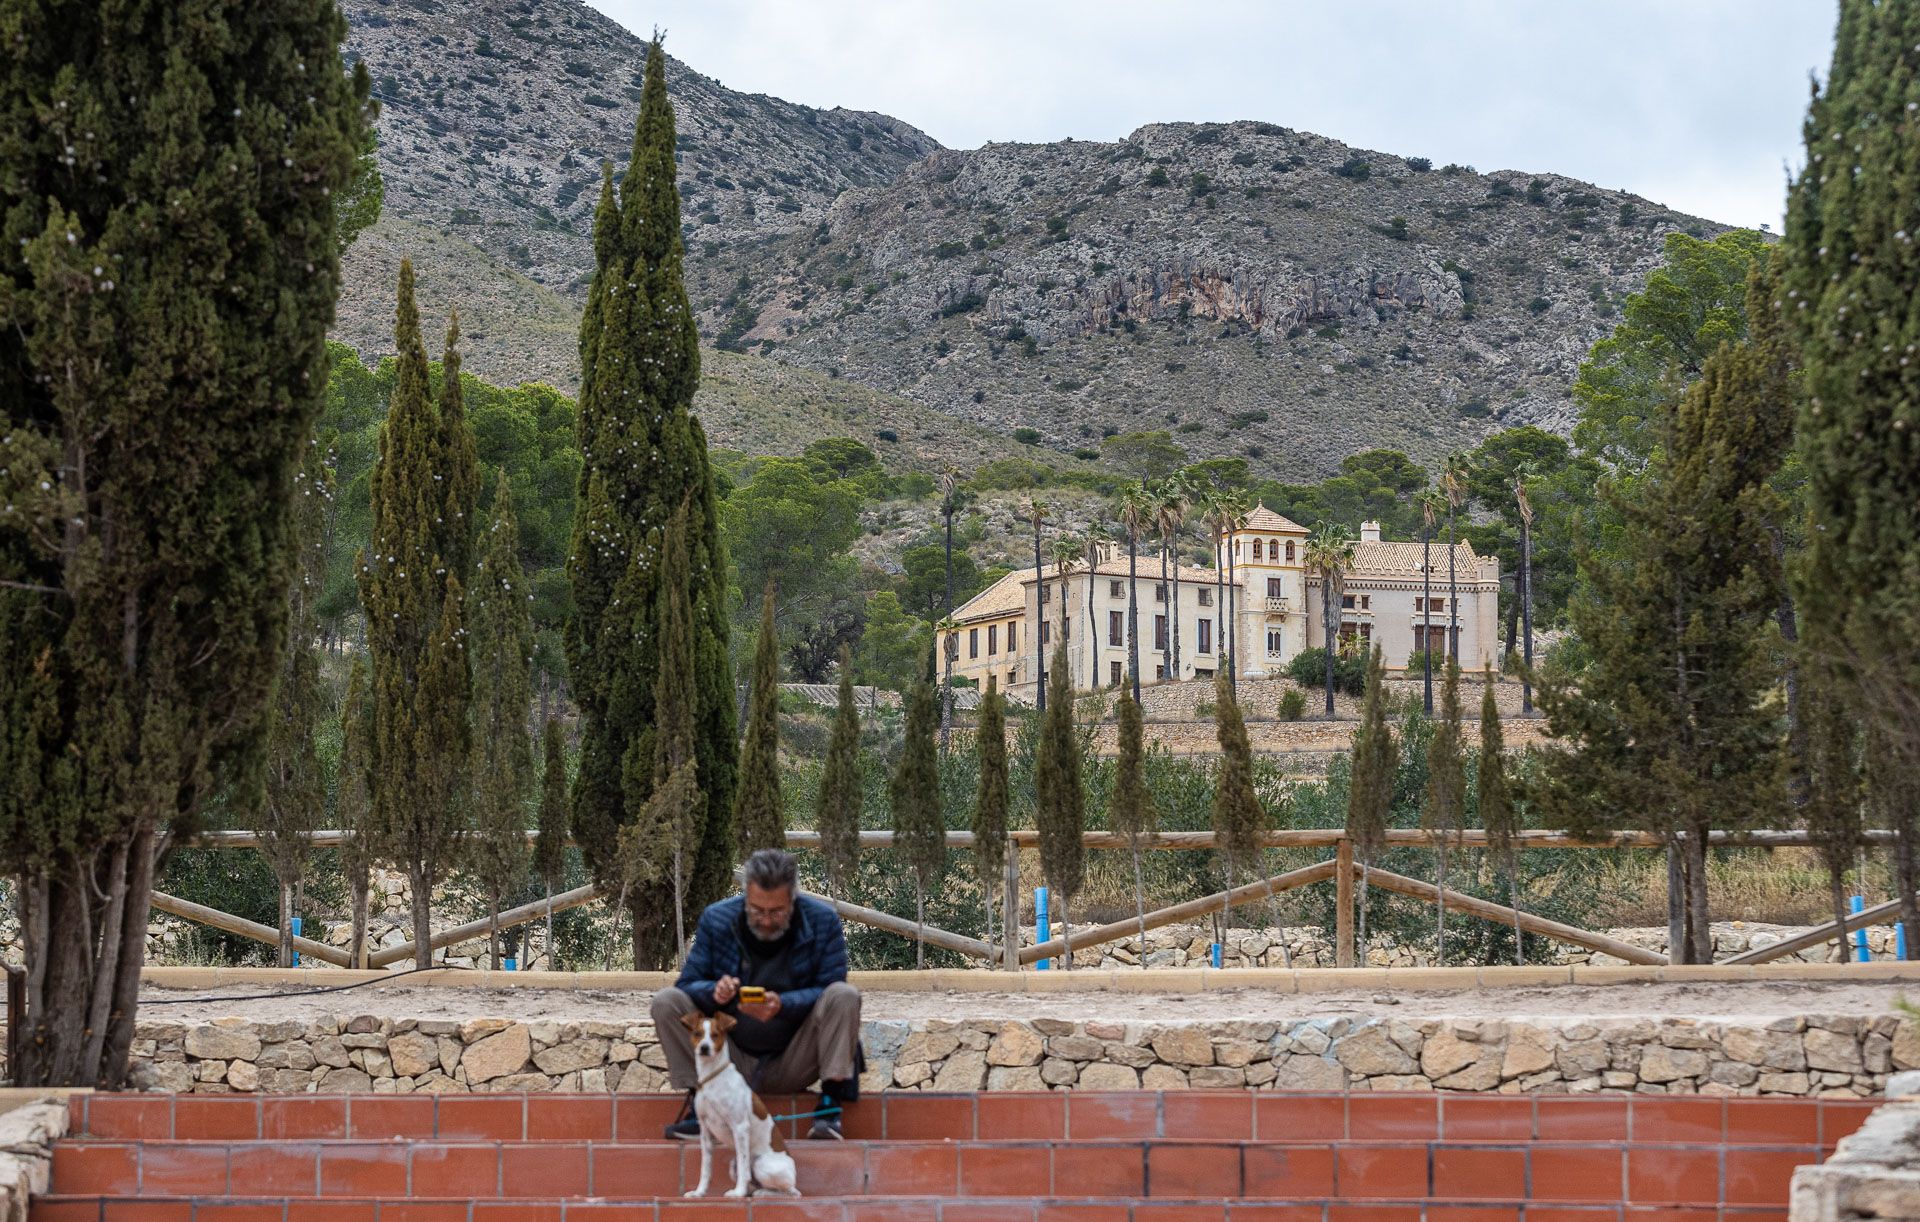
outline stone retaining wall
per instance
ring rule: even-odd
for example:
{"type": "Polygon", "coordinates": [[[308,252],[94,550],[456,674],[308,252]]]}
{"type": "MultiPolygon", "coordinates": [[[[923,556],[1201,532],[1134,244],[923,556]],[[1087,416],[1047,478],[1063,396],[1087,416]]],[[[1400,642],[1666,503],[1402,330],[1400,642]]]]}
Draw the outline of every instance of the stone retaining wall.
{"type": "MultiPolygon", "coordinates": [[[[972,1090],[1258,1088],[1296,1090],[1441,1090],[1508,1093],[1579,1093],[1605,1090],[1656,1093],[1864,1097],[1882,1092],[1889,1072],[1920,1066],[1920,1036],[1911,1024],[1892,1017],[1809,1016],[1752,1026],[1680,1018],[1526,1023],[1474,1019],[1253,1021],[1209,1023],[1072,1022],[1067,1020],[871,1022],[862,1025],[869,1066],[862,1085],[870,1089],[972,1090]]],[[[224,1019],[203,1025],[142,1023],[134,1041],[135,1081],[150,1088],[187,1092],[654,1091],[667,1089],[664,1055],[649,1022],[532,1022],[480,1017],[463,1022],[339,1015],[312,1024],[224,1019]]]]}
{"type": "Polygon", "coordinates": [[[1920,1218],[1920,1101],[1895,1100],[1873,1111],[1857,1131],[1841,1140],[1835,1153],[1822,1164],[1798,1167],[1791,1180],[1790,1222],[1864,1222],[1868,1220],[1920,1218]]]}

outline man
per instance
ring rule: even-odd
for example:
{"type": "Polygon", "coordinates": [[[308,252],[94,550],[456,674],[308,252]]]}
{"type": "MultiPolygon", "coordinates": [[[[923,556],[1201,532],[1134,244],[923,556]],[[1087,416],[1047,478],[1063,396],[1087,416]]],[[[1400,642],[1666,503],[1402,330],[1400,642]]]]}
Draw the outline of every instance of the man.
{"type": "Polygon", "coordinates": [[[839,1110],[857,1098],[861,995],[847,981],[847,955],[842,921],[832,907],[797,893],[795,859],[780,849],[758,849],[744,864],[744,895],[718,901],[704,910],[677,984],[654,994],[650,1011],[674,1087],[689,1092],[680,1118],[665,1129],[668,1137],[697,1140],[700,1128],[692,1105],[697,1086],[691,1035],[681,1020],[687,1013],[727,1011],[737,1019],[727,1039],[734,1061],[754,1089],[762,1094],[799,1094],[817,1080],[822,1094],[809,1136],[816,1139],[842,1138],[839,1110]],[[764,1000],[749,1003],[738,999],[743,986],[764,990],[764,1000]]]}

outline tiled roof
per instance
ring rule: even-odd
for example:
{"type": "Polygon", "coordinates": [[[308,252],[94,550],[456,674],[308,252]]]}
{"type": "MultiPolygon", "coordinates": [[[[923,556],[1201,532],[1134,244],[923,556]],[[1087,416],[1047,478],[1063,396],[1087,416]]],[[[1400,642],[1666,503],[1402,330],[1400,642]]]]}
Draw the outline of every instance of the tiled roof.
{"type": "MultiPolygon", "coordinates": [[[[1416,577],[1420,576],[1423,547],[1419,542],[1355,542],[1353,564],[1349,572],[1350,577],[1376,577],[1397,578],[1416,577]]],[[[1469,543],[1458,543],[1454,549],[1455,568],[1462,577],[1476,580],[1481,562],[1469,543]]],[[[1447,568],[1447,546],[1438,542],[1432,549],[1433,571],[1444,578],[1447,568]]]]}
{"type": "Polygon", "coordinates": [[[995,617],[1019,613],[1024,606],[1025,600],[1020,571],[1016,570],[1005,575],[993,584],[954,610],[953,618],[958,621],[995,617]]]}
{"type": "Polygon", "coordinates": [[[1253,530],[1288,532],[1306,534],[1306,528],[1261,504],[1253,509],[1246,518],[1244,529],[1253,530]]]}

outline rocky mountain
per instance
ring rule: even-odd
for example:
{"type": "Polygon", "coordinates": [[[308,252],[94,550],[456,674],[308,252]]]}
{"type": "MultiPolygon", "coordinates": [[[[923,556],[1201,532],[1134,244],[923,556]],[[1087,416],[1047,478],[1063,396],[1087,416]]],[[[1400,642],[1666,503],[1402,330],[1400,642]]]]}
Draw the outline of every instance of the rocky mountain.
{"type": "MultiPolygon", "coordinates": [[[[1036,459],[1089,452],[1112,432],[1168,428],[1195,457],[1245,455],[1258,470],[1305,479],[1358,449],[1390,445],[1430,461],[1503,425],[1526,422],[1563,430],[1572,422],[1568,388],[1580,359],[1659,260],[1664,237],[1678,228],[1708,237],[1722,227],[1556,174],[1435,166],[1262,122],[1151,125],[1115,143],[999,144],[958,152],[889,116],[813,108],[729,90],[676,61],[669,69],[679,125],[689,284],[707,338],[717,346],[902,397],[995,436],[1031,438],[1036,459]]],[[[575,378],[568,324],[592,268],[588,234],[602,160],[625,160],[645,44],[593,10],[567,0],[348,0],[349,54],[366,60],[379,92],[386,217],[352,253],[339,333],[372,355],[381,351],[390,316],[391,266],[403,247],[460,251],[443,291],[492,308],[468,367],[494,377],[536,376],[570,387],[575,378]]],[[[431,274],[422,268],[423,305],[434,307],[431,274]]]]}

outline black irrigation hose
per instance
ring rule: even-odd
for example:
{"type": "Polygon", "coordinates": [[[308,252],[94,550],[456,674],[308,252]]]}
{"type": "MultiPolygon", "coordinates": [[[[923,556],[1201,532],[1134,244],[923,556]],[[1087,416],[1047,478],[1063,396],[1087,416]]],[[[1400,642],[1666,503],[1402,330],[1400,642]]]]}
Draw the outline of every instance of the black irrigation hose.
{"type": "Polygon", "coordinates": [[[291,991],[237,995],[178,998],[155,998],[151,1004],[160,1005],[196,1004],[233,1001],[266,1000],[308,996],[346,991],[370,985],[383,985],[425,971],[471,971],[475,969],[459,965],[444,964],[424,969],[416,967],[405,971],[385,974],[379,977],[341,985],[316,987],[291,991]]]}

